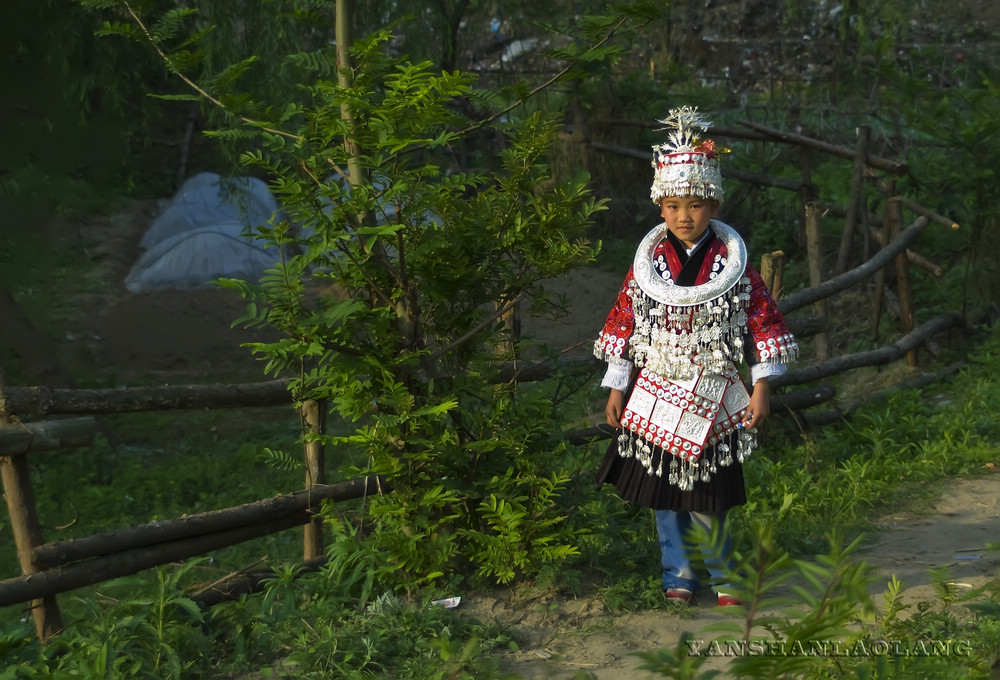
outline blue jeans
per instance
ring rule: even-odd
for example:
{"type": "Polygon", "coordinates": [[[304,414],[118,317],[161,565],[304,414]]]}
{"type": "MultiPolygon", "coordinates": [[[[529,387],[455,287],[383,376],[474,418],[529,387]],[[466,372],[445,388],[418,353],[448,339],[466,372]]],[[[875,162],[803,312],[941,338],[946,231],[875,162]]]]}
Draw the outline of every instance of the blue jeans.
{"type": "Polygon", "coordinates": [[[693,523],[702,526],[711,537],[713,522],[718,524],[717,536],[721,544],[702,546],[701,551],[716,591],[727,590],[725,582],[731,548],[731,544],[725,522],[725,512],[713,513],[703,513],[667,510],[655,510],[656,523],[661,553],[663,589],[682,588],[694,592],[698,589],[698,579],[690,565],[685,544],[685,537],[693,523]]]}

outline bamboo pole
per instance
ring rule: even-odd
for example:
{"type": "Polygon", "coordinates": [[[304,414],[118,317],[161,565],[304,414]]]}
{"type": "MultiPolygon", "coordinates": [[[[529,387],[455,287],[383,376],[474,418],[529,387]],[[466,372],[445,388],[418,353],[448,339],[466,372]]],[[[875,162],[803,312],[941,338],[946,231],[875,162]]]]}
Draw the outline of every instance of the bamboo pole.
{"type": "MultiPolygon", "coordinates": [[[[305,445],[306,476],[305,489],[310,492],[315,486],[325,483],[325,448],[321,437],[325,434],[326,410],[324,401],[308,400],[302,405],[302,415],[307,435],[305,445]]],[[[304,528],[304,560],[308,561],[324,555],[323,535],[322,533],[323,519],[317,515],[313,515],[304,528]]]]}
{"type": "MultiPolygon", "coordinates": [[[[885,246],[885,238],[881,228],[884,224],[884,215],[875,214],[863,209],[859,214],[860,227],[867,240],[874,239],[881,246],[885,246]]],[[[943,268],[926,257],[908,248],[905,252],[911,264],[921,267],[937,278],[943,275],[943,268]]],[[[824,202],[816,202],[822,214],[837,217],[846,217],[846,207],[824,202]]],[[[864,260],[869,259],[871,253],[866,250],[864,260]]]]}

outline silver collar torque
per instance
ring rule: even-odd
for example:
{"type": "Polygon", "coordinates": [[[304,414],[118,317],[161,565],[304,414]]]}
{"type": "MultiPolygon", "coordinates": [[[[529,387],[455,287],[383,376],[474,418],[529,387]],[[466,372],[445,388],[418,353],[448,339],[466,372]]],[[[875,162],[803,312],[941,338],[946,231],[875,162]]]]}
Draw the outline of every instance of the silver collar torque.
{"type": "Polygon", "coordinates": [[[653,229],[644,237],[636,251],[633,267],[634,279],[641,290],[652,299],[665,305],[680,306],[693,306],[718,298],[734,287],[743,276],[747,262],[747,253],[745,243],[731,227],[720,221],[712,219],[709,226],[718,238],[724,242],[728,251],[726,264],[715,278],[703,284],[694,286],[678,286],[665,280],[654,270],[653,255],[658,244],[667,234],[666,222],[653,229]]]}

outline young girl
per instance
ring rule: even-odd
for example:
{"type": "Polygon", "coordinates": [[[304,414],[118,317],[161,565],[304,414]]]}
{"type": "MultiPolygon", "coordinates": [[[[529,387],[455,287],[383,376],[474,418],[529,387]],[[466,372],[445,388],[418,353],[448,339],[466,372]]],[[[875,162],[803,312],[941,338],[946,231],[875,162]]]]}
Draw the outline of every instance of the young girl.
{"type": "Polygon", "coordinates": [[[654,147],[652,201],[660,207],[663,222],[644,237],[595,347],[595,354],[609,363],[602,385],[610,389],[606,410],[607,422],[621,431],[609,447],[598,474],[599,482],[613,484],[625,501],[654,509],[662,558],[664,590],[668,598],[688,603],[699,585],[685,551],[684,537],[693,522],[718,536],[720,544],[702,547],[720,607],[741,603],[722,583],[727,566],[716,557],[730,552],[725,526],[725,511],[746,502],[742,462],[756,446],[756,429],[769,415],[769,377],[785,372],[787,362],[797,357],[798,347],[760,276],[748,261],[745,243],[731,227],[715,219],[723,194],[715,143],[695,136],[709,126],[693,107],[673,109],[663,122],[670,130],[667,142],[654,147]],[[745,361],[750,367],[752,388],[748,394],[736,366],[745,361]]]}

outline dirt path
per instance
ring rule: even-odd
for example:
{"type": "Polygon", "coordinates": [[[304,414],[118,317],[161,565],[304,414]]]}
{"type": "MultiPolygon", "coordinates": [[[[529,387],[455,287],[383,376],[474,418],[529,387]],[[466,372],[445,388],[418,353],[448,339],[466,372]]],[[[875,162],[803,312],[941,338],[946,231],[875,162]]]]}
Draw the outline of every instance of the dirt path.
{"type": "MultiPolygon", "coordinates": [[[[699,637],[701,628],[729,617],[711,602],[703,601],[684,613],[659,610],[615,615],[607,611],[598,595],[560,602],[513,602],[502,596],[475,595],[463,599],[462,609],[482,621],[498,620],[517,631],[523,647],[504,658],[505,668],[527,680],[573,680],[581,670],[601,680],[641,680],[655,676],[637,669],[640,661],[633,653],[673,647],[685,631],[699,637]]],[[[1000,473],[977,479],[946,482],[936,506],[925,517],[887,515],[880,523],[880,532],[874,535],[863,555],[879,576],[871,591],[877,602],[893,574],[905,585],[904,599],[909,602],[935,599],[929,571],[949,566],[953,582],[962,592],[987,584],[1000,566],[1000,554],[987,548],[987,543],[1000,543],[1000,473]]],[[[725,658],[709,659],[706,668],[725,669],[725,658]]]]}

